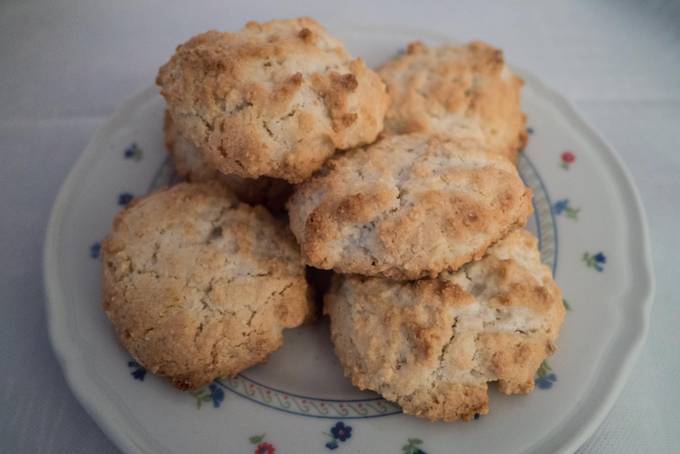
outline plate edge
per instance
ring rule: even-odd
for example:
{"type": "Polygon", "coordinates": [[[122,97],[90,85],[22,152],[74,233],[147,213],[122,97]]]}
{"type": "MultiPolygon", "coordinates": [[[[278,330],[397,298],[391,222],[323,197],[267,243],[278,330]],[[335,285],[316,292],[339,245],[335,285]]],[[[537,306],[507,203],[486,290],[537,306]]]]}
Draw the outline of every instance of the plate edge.
{"type": "Polygon", "coordinates": [[[60,366],[62,374],[75,398],[111,442],[124,452],[149,452],[144,446],[148,444],[146,440],[136,440],[132,437],[124,435],[123,431],[110,430],[110,419],[103,418],[104,410],[100,409],[95,400],[89,398],[83,389],[83,385],[77,382],[77,374],[72,365],[77,363],[77,356],[63,348],[64,343],[73,343],[72,339],[65,338],[63,333],[68,331],[67,323],[55,306],[64,307],[55,303],[54,293],[63,296],[57,275],[58,265],[56,254],[56,246],[63,221],[65,204],[78,182],[78,176],[82,171],[97,155],[94,148],[109,124],[137,103],[147,98],[158,90],[151,86],[138,91],[124,100],[122,104],[96,128],[91,138],[62,183],[51,208],[44,241],[42,265],[44,278],[43,287],[45,294],[45,306],[48,336],[52,350],[60,366]],[[59,327],[67,329],[61,331],[59,327]]]}

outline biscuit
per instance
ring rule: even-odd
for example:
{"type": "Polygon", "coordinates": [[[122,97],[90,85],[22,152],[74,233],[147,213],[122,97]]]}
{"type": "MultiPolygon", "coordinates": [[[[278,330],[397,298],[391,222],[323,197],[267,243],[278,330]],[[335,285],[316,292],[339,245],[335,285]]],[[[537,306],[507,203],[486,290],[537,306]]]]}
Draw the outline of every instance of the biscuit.
{"type": "Polygon", "coordinates": [[[462,47],[446,46],[430,48],[421,43],[413,43],[408,46],[406,53],[384,64],[378,71],[387,85],[392,102],[385,119],[385,134],[402,134],[416,132],[443,134],[467,135],[482,141],[493,151],[501,153],[515,162],[518,152],[525,146],[527,137],[525,129],[526,116],[520,111],[520,90],[524,82],[512,73],[506,65],[501,51],[481,42],[472,42],[462,47]]]}
{"type": "Polygon", "coordinates": [[[103,306],[124,347],[150,372],[168,377],[176,387],[183,389],[198,388],[219,377],[232,376],[249,367],[262,362],[283,344],[282,330],[300,325],[313,310],[303,265],[293,237],[284,225],[276,220],[263,208],[242,204],[219,183],[201,184],[182,183],[173,187],[136,200],[116,217],[111,231],[102,245],[103,281],[103,306]]]}
{"type": "Polygon", "coordinates": [[[233,191],[240,200],[253,205],[261,204],[270,209],[273,213],[278,214],[285,211],[285,204],[293,190],[292,185],[283,180],[267,177],[262,177],[255,179],[239,177],[233,174],[227,175],[219,171],[213,166],[209,165],[192,144],[187,140],[178,134],[171,116],[166,110],[164,125],[164,135],[166,148],[173,162],[178,175],[189,182],[205,182],[216,179],[220,181],[233,191]]]}
{"type": "Polygon", "coordinates": [[[306,179],[338,149],[344,149],[372,142],[381,131],[388,100],[384,84],[378,75],[366,66],[361,59],[352,59],[342,43],[329,35],[321,25],[309,17],[263,23],[250,22],[238,33],[210,31],[196,36],[179,46],[169,61],[160,68],[156,82],[160,86],[180,134],[191,142],[210,164],[224,173],[253,178],[264,176],[279,178],[295,183],[306,179]]]}
{"type": "Polygon", "coordinates": [[[530,189],[525,187],[512,163],[501,155],[486,151],[476,140],[432,137],[421,134],[388,137],[366,148],[352,150],[331,160],[320,173],[299,186],[288,203],[290,226],[298,241],[307,264],[319,268],[365,275],[380,275],[393,279],[415,279],[428,276],[433,277],[445,270],[455,270],[467,262],[481,257],[489,246],[525,223],[532,210],[530,189]]]}
{"type": "Polygon", "coordinates": [[[488,411],[487,382],[497,381],[501,391],[506,394],[530,393],[534,387],[534,377],[543,360],[553,353],[565,312],[560,291],[547,267],[541,264],[535,236],[520,229],[489,249],[488,255],[454,273],[445,273],[437,278],[406,282],[349,275],[335,275],[331,291],[326,297],[324,311],[330,316],[332,341],[345,373],[358,388],[372,390],[400,405],[405,413],[436,421],[469,420],[488,411]]]}

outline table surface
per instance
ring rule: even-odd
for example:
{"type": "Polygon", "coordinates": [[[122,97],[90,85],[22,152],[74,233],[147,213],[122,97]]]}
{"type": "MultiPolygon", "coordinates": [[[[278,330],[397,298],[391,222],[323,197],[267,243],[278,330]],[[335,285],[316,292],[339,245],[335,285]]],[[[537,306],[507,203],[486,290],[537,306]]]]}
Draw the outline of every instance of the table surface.
{"type": "Polygon", "coordinates": [[[640,189],[649,220],[657,287],[649,336],[628,382],[605,422],[579,453],[667,453],[680,451],[680,411],[678,329],[680,322],[680,293],[673,290],[679,276],[680,188],[680,3],[668,1],[584,1],[446,2],[425,0],[392,2],[298,0],[294,2],[270,1],[184,3],[172,1],[3,1],[0,10],[0,225],[0,452],[81,453],[118,452],[70,393],[49,344],[46,329],[42,272],[42,249],[48,216],[59,187],[93,133],[126,97],[151,84],[159,65],[167,59],[177,43],[208,28],[237,29],[247,20],[304,15],[362,25],[399,25],[444,32],[461,41],[479,38],[503,47],[509,61],[529,70],[572,101],[582,114],[623,157],[640,189]]]}

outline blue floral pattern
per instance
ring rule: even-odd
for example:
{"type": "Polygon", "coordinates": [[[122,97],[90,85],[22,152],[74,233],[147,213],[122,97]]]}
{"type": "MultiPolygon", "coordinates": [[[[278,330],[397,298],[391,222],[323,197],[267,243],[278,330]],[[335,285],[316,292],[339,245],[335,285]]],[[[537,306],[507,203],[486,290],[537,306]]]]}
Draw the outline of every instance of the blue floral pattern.
{"type": "Polygon", "coordinates": [[[197,406],[200,409],[203,403],[208,402],[212,402],[213,408],[219,408],[221,404],[224,400],[225,395],[223,390],[218,382],[213,382],[206,388],[201,389],[192,393],[196,400],[197,406]]]}
{"type": "Polygon", "coordinates": [[[565,199],[557,201],[553,205],[552,210],[555,215],[560,215],[564,213],[567,218],[574,220],[578,220],[578,214],[581,208],[573,208],[570,204],[569,199],[565,199]]]}
{"type": "Polygon", "coordinates": [[[130,373],[132,377],[136,380],[143,381],[146,375],[146,369],[134,360],[132,360],[128,362],[128,367],[133,369],[130,373]]]}
{"type": "Polygon", "coordinates": [[[96,259],[100,256],[101,246],[100,242],[94,242],[90,247],[89,253],[91,258],[96,259]]]}
{"type": "Polygon", "coordinates": [[[547,375],[546,376],[535,379],[535,380],[536,385],[541,389],[545,389],[544,390],[552,388],[553,385],[557,380],[556,374],[552,373],[551,373],[547,375]]]}
{"type": "Polygon", "coordinates": [[[339,442],[343,443],[350,439],[352,435],[352,427],[348,425],[341,421],[339,421],[330,429],[330,433],[323,433],[332,439],[326,443],[325,447],[330,450],[336,450],[339,446],[339,442]]]}
{"type": "Polygon", "coordinates": [[[595,254],[591,254],[587,252],[583,253],[582,259],[586,264],[590,268],[592,268],[599,272],[604,271],[604,266],[607,262],[607,259],[604,253],[600,251],[595,254]]]}
{"type": "Polygon", "coordinates": [[[134,197],[131,193],[125,192],[118,194],[118,204],[121,206],[126,206],[132,201],[134,197]]]}
{"type": "Polygon", "coordinates": [[[136,143],[132,143],[125,149],[123,155],[125,159],[131,159],[135,161],[140,161],[143,156],[143,152],[136,143]]]}
{"type": "Polygon", "coordinates": [[[545,390],[552,388],[554,384],[557,380],[557,376],[552,370],[547,361],[543,361],[537,372],[535,379],[535,383],[538,388],[545,390]]]}

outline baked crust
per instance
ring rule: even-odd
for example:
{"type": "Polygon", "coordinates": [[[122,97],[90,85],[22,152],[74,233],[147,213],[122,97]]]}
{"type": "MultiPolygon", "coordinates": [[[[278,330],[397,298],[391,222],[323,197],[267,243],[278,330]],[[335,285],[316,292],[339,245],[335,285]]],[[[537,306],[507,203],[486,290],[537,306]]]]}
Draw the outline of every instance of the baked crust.
{"type": "Polygon", "coordinates": [[[373,142],[383,127],[383,120],[388,101],[384,83],[361,59],[352,59],[342,43],[329,35],[321,25],[309,17],[289,20],[276,20],[265,23],[250,22],[238,33],[207,32],[196,36],[179,46],[169,62],[160,68],[157,79],[180,134],[191,142],[210,164],[224,173],[253,178],[264,176],[279,178],[295,183],[306,179],[338,149],[344,149],[373,142]]]}
{"type": "Polygon", "coordinates": [[[219,183],[197,184],[183,183],[137,200],[116,216],[111,231],[102,245],[103,281],[103,306],[124,347],[150,372],[168,377],[177,388],[199,388],[219,377],[235,375],[244,369],[261,362],[281,346],[283,329],[300,325],[313,311],[303,265],[293,238],[285,226],[277,221],[263,208],[242,204],[219,183]]]}
{"type": "Polygon", "coordinates": [[[520,229],[493,247],[483,259],[469,264],[456,273],[445,273],[435,279],[401,282],[351,275],[335,275],[333,285],[325,300],[325,311],[331,318],[331,339],[346,374],[358,388],[374,390],[402,407],[405,413],[433,420],[468,420],[488,412],[487,382],[497,381],[500,390],[506,394],[528,393],[534,389],[534,376],[542,361],[553,352],[565,312],[560,291],[547,267],[541,264],[536,238],[520,229]]]}
{"type": "Polygon", "coordinates": [[[469,261],[480,258],[488,247],[525,223],[532,211],[531,190],[525,187],[512,163],[500,154],[488,152],[478,141],[413,134],[388,137],[366,148],[352,150],[331,160],[319,174],[298,186],[288,203],[290,226],[298,241],[307,264],[321,269],[333,269],[337,272],[384,276],[393,279],[415,279],[428,276],[433,277],[446,270],[455,270],[469,261]]]}
{"type": "Polygon", "coordinates": [[[403,134],[415,132],[473,137],[485,143],[491,151],[498,152],[515,162],[518,153],[526,144],[527,136],[525,128],[526,118],[520,108],[520,91],[524,81],[512,73],[505,64],[502,51],[482,42],[472,42],[463,46],[428,47],[419,42],[409,44],[405,54],[399,56],[383,65],[378,71],[387,85],[392,102],[385,119],[385,134],[403,134]]]}
{"type": "Polygon", "coordinates": [[[245,178],[232,174],[227,175],[219,171],[212,165],[208,164],[193,144],[178,134],[171,116],[166,110],[164,124],[164,135],[166,148],[179,176],[190,182],[206,182],[214,180],[218,180],[229,188],[241,200],[252,205],[264,205],[275,214],[279,214],[285,212],[285,204],[293,190],[293,186],[283,180],[269,177],[260,177],[256,179],[245,178]]]}

